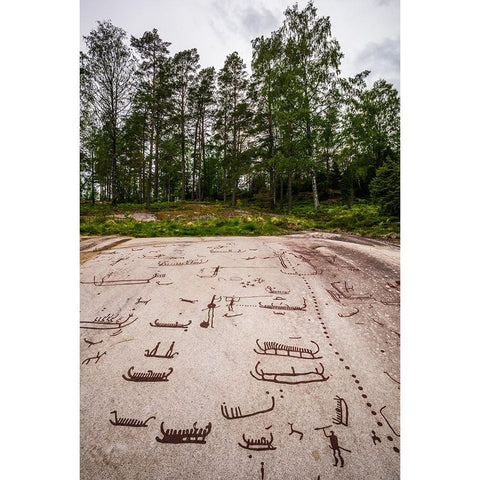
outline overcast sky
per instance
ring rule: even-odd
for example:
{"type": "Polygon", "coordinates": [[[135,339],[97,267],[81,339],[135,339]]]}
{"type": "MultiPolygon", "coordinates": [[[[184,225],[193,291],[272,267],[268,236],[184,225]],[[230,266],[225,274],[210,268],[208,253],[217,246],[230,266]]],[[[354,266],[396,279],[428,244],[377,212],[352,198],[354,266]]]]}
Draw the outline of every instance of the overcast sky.
{"type": "MultiPolygon", "coordinates": [[[[110,19],[115,25],[124,29],[128,35],[140,36],[145,32],[157,28],[161,38],[171,43],[170,54],[196,47],[199,54],[202,67],[214,66],[217,70],[221,68],[227,55],[236,50],[249,67],[251,59],[251,39],[261,35],[268,35],[279,27],[283,21],[285,9],[295,3],[294,0],[80,0],[80,34],[85,36],[96,27],[96,21],[110,19]]],[[[342,62],[342,75],[350,76],[366,69],[371,70],[370,83],[379,78],[384,78],[400,90],[400,15],[399,0],[314,0],[318,15],[331,17],[332,34],[339,42],[345,56],[342,62]]],[[[306,5],[307,0],[299,0],[298,4],[301,9],[306,5]]],[[[81,49],[85,48],[82,40],[81,49]]]]}

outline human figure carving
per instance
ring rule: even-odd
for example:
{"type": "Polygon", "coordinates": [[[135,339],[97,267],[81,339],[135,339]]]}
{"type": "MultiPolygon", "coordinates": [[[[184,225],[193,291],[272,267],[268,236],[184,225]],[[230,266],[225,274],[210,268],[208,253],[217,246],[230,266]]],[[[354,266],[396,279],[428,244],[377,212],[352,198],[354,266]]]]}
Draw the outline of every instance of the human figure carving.
{"type": "Polygon", "coordinates": [[[381,439],[377,436],[374,430],[372,430],[372,439],[375,446],[377,442],[377,441],[381,443],[381,439]]]}

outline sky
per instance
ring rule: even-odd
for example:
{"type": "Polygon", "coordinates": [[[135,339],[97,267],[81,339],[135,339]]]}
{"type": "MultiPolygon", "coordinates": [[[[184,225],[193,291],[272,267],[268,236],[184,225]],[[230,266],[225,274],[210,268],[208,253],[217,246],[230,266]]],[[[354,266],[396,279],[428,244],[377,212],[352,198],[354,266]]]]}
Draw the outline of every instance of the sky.
{"type": "MultiPolygon", "coordinates": [[[[80,0],[80,49],[86,49],[82,37],[96,27],[98,21],[110,19],[114,25],[124,29],[128,35],[138,37],[156,27],[162,40],[170,42],[170,53],[174,54],[181,50],[197,48],[202,67],[214,66],[218,70],[222,67],[227,55],[236,50],[249,67],[251,59],[251,40],[261,35],[268,36],[274,30],[278,29],[283,22],[285,9],[294,4],[294,0],[80,0]]],[[[352,76],[364,70],[370,70],[369,85],[381,77],[400,89],[400,0],[314,0],[318,16],[329,16],[331,20],[332,34],[339,42],[344,56],[342,63],[342,76],[352,76]]],[[[307,0],[299,0],[298,4],[301,9],[307,4],[307,0]]]]}

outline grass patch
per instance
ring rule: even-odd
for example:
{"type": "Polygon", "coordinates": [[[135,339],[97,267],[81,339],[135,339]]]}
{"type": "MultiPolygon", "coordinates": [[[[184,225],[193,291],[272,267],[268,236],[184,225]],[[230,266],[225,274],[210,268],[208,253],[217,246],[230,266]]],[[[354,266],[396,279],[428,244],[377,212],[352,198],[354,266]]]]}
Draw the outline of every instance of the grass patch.
{"type": "Polygon", "coordinates": [[[393,234],[399,237],[400,229],[399,219],[382,216],[378,206],[365,202],[358,202],[350,207],[330,201],[321,203],[316,211],[310,203],[296,204],[290,214],[280,208],[277,212],[262,211],[257,207],[251,208],[243,205],[237,208],[230,207],[218,202],[194,202],[156,203],[146,210],[145,205],[125,204],[114,206],[108,204],[81,205],[80,232],[87,235],[120,235],[138,237],[201,236],[242,236],[279,235],[308,230],[317,230],[377,237],[393,234]],[[155,214],[156,221],[139,221],[132,216],[139,212],[155,214]]]}

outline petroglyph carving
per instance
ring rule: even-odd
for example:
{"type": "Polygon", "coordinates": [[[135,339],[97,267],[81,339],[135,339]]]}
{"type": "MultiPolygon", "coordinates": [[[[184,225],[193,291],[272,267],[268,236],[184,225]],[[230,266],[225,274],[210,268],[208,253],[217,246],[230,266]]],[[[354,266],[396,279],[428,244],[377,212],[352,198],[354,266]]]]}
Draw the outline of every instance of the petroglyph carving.
{"type": "Polygon", "coordinates": [[[194,303],[198,302],[198,300],[193,300],[182,298],[180,296],[180,300],[184,302],[191,303],[193,304],[194,303]]]}
{"type": "Polygon", "coordinates": [[[146,304],[144,305],[148,304],[148,303],[151,299],[146,300],[142,300],[142,297],[139,297],[136,302],[135,305],[140,304],[146,304]]]}
{"type": "MultiPolygon", "coordinates": [[[[203,328],[208,328],[209,326],[212,328],[214,327],[213,323],[214,319],[214,311],[217,305],[217,304],[214,303],[216,296],[214,294],[210,302],[207,306],[208,311],[207,316],[207,321],[200,322],[200,326],[203,328]]],[[[221,297],[219,297],[219,302],[221,299],[221,297]]],[[[205,309],[201,310],[204,311],[205,309]]]]}
{"type": "Polygon", "coordinates": [[[107,276],[102,278],[99,282],[94,275],[93,281],[89,282],[85,281],[80,281],[81,284],[92,284],[96,286],[108,286],[127,285],[148,284],[152,279],[162,276],[156,273],[152,277],[143,279],[123,279],[109,280],[105,280],[110,274],[107,276]]]}
{"type": "Polygon", "coordinates": [[[272,446],[273,440],[273,436],[270,432],[270,440],[265,437],[261,437],[260,439],[249,439],[245,438],[245,434],[241,435],[245,444],[238,443],[239,446],[245,449],[257,451],[276,450],[276,447],[272,446]]]}
{"type": "Polygon", "coordinates": [[[113,266],[120,262],[124,260],[126,260],[129,258],[127,257],[122,257],[112,263],[110,263],[110,266],[113,266]]]}
{"type": "Polygon", "coordinates": [[[338,313],[338,316],[342,318],[346,318],[351,317],[356,314],[359,313],[359,309],[355,307],[355,311],[349,314],[346,314],[338,313]]]}
{"type": "Polygon", "coordinates": [[[152,324],[150,321],[150,326],[154,327],[163,328],[182,328],[186,330],[184,331],[188,330],[188,326],[193,322],[189,321],[184,324],[178,323],[180,322],[170,323],[160,323],[158,318],[152,324]]]}
{"type": "Polygon", "coordinates": [[[118,417],[116,409],[109,413],[114,414],[114,420],[110,419],[109,420],[111,424],[116,426],[139,427],[148,427],[147,422],[152,419],[156,418],[155,416],[151,416],[145,420],[140,420],[128,418],[118,417]]]}
{"type": "Polygon", "coordinates": [[[374,430],[370,431],[372,432],[372,440],[374,444],[375,446],[378,440],[379,443],[381,443],[381,439],[377,436],[374,430]]]}
{"type": "Polygon", "coordinates": [[[319,359],[324,358],[316,355],[319,351],[319,347],[317,343],[313,341],[309,341],[316,346],[316,350],[314,353],[313,349],[302,347],[292,346],[281,344],[277,342],[263,342],[263,348],[259,343],[259,338],[256,341],[258,347],[260,351],[254,349],[255,353],[265,355],[270,355],[287,356],[296,358],[309,359],[319,359]]]}
{"type": "Polygon", "coordinates": [[[371,293],[365,294],[354,294],[349,292],[353,291],[354,287],[353,286],[349,287],[346,281],[343,282],[337,281],[335,282],[331,282],[330,284],[340,296],[346,299],[372,299],[373,297],[371,293]],[[342,288],[339,284],[343,286],[342,288]]]}
{"type": "Polygon", "coordinates": [[[90,346],[99,344],[103,342],[103,340],[97,341],[99,342],[94,342],[90,341],[85,338],[84,337],[84,341],[88,344],[88,347],[87,348],[91,347],[90,346]]]}
{"type": "MultiPolygon", "coordinates": [[[[198,277],[203,278],[213,278],[217,276],[220,268],[220,266],[218,266],[214,268],[211,274],[203,275],[199,275],[197,274],[198,277]]],[[[204,269],[203,268],[199,271],[202,273],[203,273],[204,269]]]]}
{"type": "Polygon", "coordinates": [[[89,329],[98,329],[102,330],[117,329],[123,328],[135,322],[138,318],[130,321],[134,314],[129,314],[126,319],[117,318],[119,314],[109,314],[103,317],[97,317],[92,321],[80,321],[80,328],[89,329]]]}
{"type": "Polygon", "coordinates": [[[261,362],[257,362],[255,369],[255,374],[250,371],[250,373],[254,378],[258,380],[284,384],[297,384],[317,382],[322,382],[327,380],[330,378],[324,376],[324,366],[319,362],[320,368],[316,367],[314,371],[302,372],[299,373],[295,371],[294,367],[291,367],[292,372],[265,372],[261,369],[257,368],[261,362]]]}
{"type": "Polygon", "coordinates": [[[197,422],[193,423],[193,428],[189,429],[170,429],[164,430],[163,426],[165,422],[162,422],[160,428],[163,438],[158,437],[157,435],[156,440],[161,443],[172,443],[176,444],[185,443],[191,443],[206,444],[206,438],[211,431],[212,424],[210,423],[203,428],[196,428],[197,422]]]}
{"type": "Polygon", "coordinates": [[[339,303],[340,303],[341,297],[339,294],[332,290],[327,289],[327,291],[333,300],[339,303]]]}
{"type": "Polygon", "coordinates": [[[161,355],[157,354],[160,343],[162,342],[158,342],[155,347],[151,350],[145,350],[145,352],[144,356],[148,357],[163,358],[173,359],[177,354],[178,356],[178,352],[173,352],[173,348],[175,343],[173,340],[169,348],[165,354],[161,355]]]}
{"type": "Polygon", "coordinates": [[[400,302],[398,301],[385,301],[381,300],[380,302],[384,305],[389,306],[393,306],[391,305],[395,306],[396,304],[396,306],[400,305],[400,302]]]}
{"type": "Polygon", "coordinates": [[[266,413],[272,411],[275,406],[275,400],[274,396],[271,397],[272,403],[269,408],[246,414],[242,414],[240,407],[237,407],[228,409],[224,402],[221,407],[221,412],[224,418],[231,420],[235,419],[251,417],[262,413],[266,413]]]}
{"type": "Polygon", "coordinates": [[[122,374],[122,378],[128,381],[141,382],[155,382],[168,381],[168,376],[173,372],[173,368],[170,367],[167,372],[153,372],[151,369],[146,372],[133,372],[134,367],[133,366],[128,370],[127,375],[122,374]]]}
{"type": "Polygon", "coordinates": [[[281,305],[274,305],[273,302],[269,305],[263,305],[260,301],[259,303],[259,307],[262,308],[277,310],[282,310],[291,311],[296,310],[305,311],[306,309],[306,302],[304,297],[303,299],[303,305],[299,306],[294,306],[279,304],[281,305]]]}
{"type": "Polygon", "coordinates": [[[291,430],[289,434],[289,436],[293,434],[294,433],[298,434],[300,436],[299,440],[302,440],[303,436],[303,432],[301,432],[297,430],[293,429],[293,423],[288,422],[288,423],[290,426],[291,430]]]}
{"type": "Polygon", "coordinates": [[[161,266],[178,266],[197,265],[207,263],[208,260],[198,259],[199,258],[195,259],[189,259],[184,261],[176,262],[167,261],[159,262],[158,265],[161,266]]]}
{"type": "Polygon", "coordinates": [[[239,250],[234,250],[230,249],[226,250],[219,249],[222,247],[216,247],[212,249],[210,249],[210,253],[212,254],[219,253],[244,253],[245,251],[246,250],[237,249],[239,250]]]}
{"type": "Polygon", "coordinates": [[[389,427],[392,431],[397,437],[401,437],[400,436],[393,428],[388,420],[383,413],[383,411],[381,411],[387,407],[385,406],[383,406],[380,410],[380,412],[382,416],[387,423],[389,427]]]}
{"type": "Polygon", "coordinates": [[[342,425],[348,426],[348,406],[343,398],[342,398],[337,395],[335,398],[337,404],[335,409],[336,413],[336,418],[332,419],[333,423],[337,425],[343,424],[342,425]]]}
{"type": "Polygon", "coordinates": [[[264,282],[264,279],[263,279],[259,277],[249,280],[240,282],[243,288],[252,287],[254,287],[264,282]]]}
{"type": "Polygon", "coordinates": [[[264,289],[268,292],[272,294],[289,294],[290,292],[290,290],[281,290],[276,288],[270,287],[272,286],[268,286],[264,289]]]}
{"type": "Polygon", "coordinates": [[[341,462],[341,467],[344,467],[344,460],[341,454],[341,451],[345,451],[351,453],[351,451],[340,446],[339,447],[338,438],[335,434],[334,431],[330,431],[330,436],[324,430],[331,427],[330,424],[329,426],[323,427],[315,428],[315,430],[322,430],[324,434],[330,441],[330,448],[332,449],[335,462],[334,466],[338,466],[338,462],[339,458],[341,462]],[[338,459],[337,457],[338,454],[338,459]]]}
{"type": "Polygon", "coordinates": [[[92,357],[90,357],[82,361],[82,366],[83,364],[87,365],[89,364],[91,360],[95,360],[95,364],[97,364],[100,358],[104,355],[106,355],[106,351],[101,354],[98,352],[96,356],[92,357]]]}
{"type": "Polygon", "coordinates": [[[391,380],[400,385],[400,382],[394,379],[388,372],[384,372],[391,380]]]}

